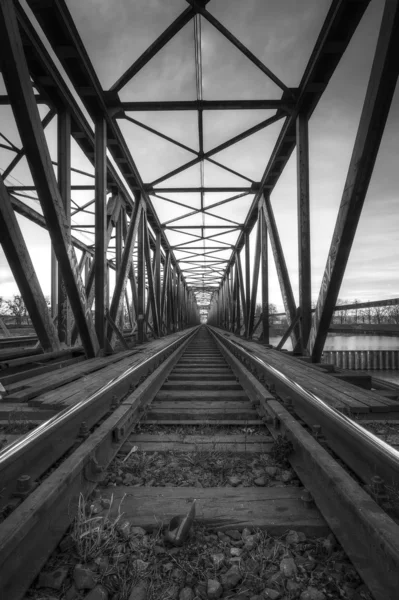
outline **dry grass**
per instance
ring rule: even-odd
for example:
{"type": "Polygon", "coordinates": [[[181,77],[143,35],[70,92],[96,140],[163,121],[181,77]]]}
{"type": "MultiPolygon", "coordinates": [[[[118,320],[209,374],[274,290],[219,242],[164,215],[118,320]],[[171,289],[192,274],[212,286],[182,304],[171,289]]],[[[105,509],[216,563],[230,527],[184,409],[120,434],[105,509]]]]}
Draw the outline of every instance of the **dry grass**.
{"type": "Polygon", "coordinates": [[[110,519],[110,512],[112,507],[113,499],[112,497],[110,506],[105,515],[99,516],[95,515],[92,506],[84,498],[80,493],[77,515],[74,521],[71,537],[75,543],[76,549],[81,560],[86,563],[104,554],[107,554],[114,550],[119,543],[119,533],[117,528],[123,514],[120,510],[123,498],[118,508],[118,514],[116,518],[110,519]]]}

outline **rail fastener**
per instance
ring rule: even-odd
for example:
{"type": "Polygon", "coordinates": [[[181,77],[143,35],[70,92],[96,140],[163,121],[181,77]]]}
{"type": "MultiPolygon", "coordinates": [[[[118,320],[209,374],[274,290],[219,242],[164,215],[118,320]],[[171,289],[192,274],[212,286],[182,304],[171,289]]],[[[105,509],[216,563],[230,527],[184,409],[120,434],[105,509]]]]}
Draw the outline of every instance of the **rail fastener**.
{"type": "Polygon", "coordinates": [[[38,484],[37,482],[33,481],[30,475],[25,474],[18,477],[16,484],[16,489],[13,493],[14,497],[23,499],[27,497],[33,490],[37,488],[38,484]]]}

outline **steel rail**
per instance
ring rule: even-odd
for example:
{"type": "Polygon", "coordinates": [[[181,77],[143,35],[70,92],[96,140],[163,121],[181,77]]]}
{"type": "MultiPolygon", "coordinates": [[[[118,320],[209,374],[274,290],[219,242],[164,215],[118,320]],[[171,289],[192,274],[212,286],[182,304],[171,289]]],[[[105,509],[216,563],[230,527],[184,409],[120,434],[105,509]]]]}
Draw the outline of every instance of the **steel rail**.
{"type": "MultiPolygon", "coordinates": [[[[295,393],[296,398],[300,398],[306,403],[305,410],[311,410],[319,415],[323,433],[327,437],[329,430],[332,438],[327,440],[333,446],[333,432],[339,430],[342,440],[350,440],[351,450],[354,446],[362,453],[361,469],[359,469],[358,455],[349,460],[349,465],[363,481],[370,483],[370,471],[377,470],[372,474],[378,474],[387,482],[399,482],[399,451],[388,444],[347,416],[326,403],[323,399],[294,381],[282,372],[264,360],[248,351],[235,341],[226,338],[211,328],[225,345],[231,345],[245,358],[268,373],[278,380],[287,388],[295,393]]],[[[348,456],[345,452],[344,460],[348,463],[348,456]]],[[[333,448],[338,454],[342,453],[339,449],[333,448]]]]}
{"type": "Polygon", "coordinates": [[[34,474],[36,478],[46,471],[61,456],[75,443],[80,425],[85,420],[89,429],[109,410],[113,397],[117,392],[121,397],[128,392],[131,385],[135,383],[150,370],[154,369],[161,359],[183,343],[196,331],[198,326],[191,328],[183,335],[141,362],[129,368],[121,374],[112,379],[89,396],[71,407],[67,407],[58,414],[43,423],[33,430],[0,451],[0,478],[2,482],[2,504],[6,504],[7,500],[14,492],[16,480],[19,476],[27,473],[27,466],[25,459],[19,468],[18,462],[25,457],[29,457],[33,460],[37,453],[37,449],[45,439],[61,440],[64,434],[65,440],[57,448],[49,458],[45,460],[44,466],[38,467],[41,471],[34,474]],[[88,422],[87,414],[92,415],[92,423],[88,422]],[[72,423],[76,423],[71,433],[70,427],[72,423]],[[18,473],[18,469],[23,469],[23,471],[18,473]]]}

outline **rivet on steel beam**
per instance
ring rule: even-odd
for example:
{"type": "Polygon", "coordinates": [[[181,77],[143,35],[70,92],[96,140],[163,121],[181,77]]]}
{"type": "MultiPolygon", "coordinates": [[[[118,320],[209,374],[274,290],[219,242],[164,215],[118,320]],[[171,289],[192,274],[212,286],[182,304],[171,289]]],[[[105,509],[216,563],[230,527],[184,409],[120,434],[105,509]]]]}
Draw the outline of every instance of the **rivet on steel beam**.
{"type": "Polygon", "coordinates": [[[88,437],[89,435],[89,430],[86,422],[84,421],[82,421],[79,429],[78,436],[80,438],[84,439],[88,437]]]}
{"type": "Polygon", "coordinates": [[[322,436],[322,430],[320,425],[318,424],[316,424],[312,426],[312,431],[316,439],[317,439],[322,436]]]}
{"type": "Polygon", "coordinates": [[[28,475],[21,475],[17,480],[17,486],[16,488],[17,492],[21,493],[25,493],[29,491],[30,490],[32,485],[31,481],[31,477],[28,475]]]}
{"type": "Polygon", "coordinates": [[[304,489],[301,496],[301,500],[307,508],[311,508],[313,504],[313,499],[311,493],[305,487],[304,489]]]}
{"type": "Polygon", "coordinates": [[[112,435],[113,441],[118,442],[122,440],[125,434],[125,428],[122,426],[118,427],[115,427],[113,430],[112,435]]]}

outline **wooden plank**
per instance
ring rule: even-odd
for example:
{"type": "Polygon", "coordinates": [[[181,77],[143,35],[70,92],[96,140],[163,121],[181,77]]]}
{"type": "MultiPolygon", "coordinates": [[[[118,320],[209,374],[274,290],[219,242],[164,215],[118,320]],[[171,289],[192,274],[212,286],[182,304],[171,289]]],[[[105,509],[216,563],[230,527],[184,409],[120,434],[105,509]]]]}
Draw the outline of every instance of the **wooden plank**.
{"type": "Polygon", "coordinates": [[[60,350],[53,352],[36,352],[29,355],[0,362],[0,369],[5,369],[28,364],[41,363],[53,360],[54,359],[69,356],[75,353],[81,353],[82,349],[77,347],[75,348],[60,350]]]}
{"type": "Polygon", "coordinates": [[[49,375],[34,377],[23,382],[23,389],[21,389],[21,383],[7,386],[6,389],[8,393],[7,398],[14,401],[27,401],[40,395],[68,384],[89,374],[100,370],[109,366],[114,363],[123,359],[122,355],[118,360],[110,360],[110,357],[96,359],[86,360],[84,365],[79,364],[63,372],[58,372],[49,377],[49,375]]]}
{"type": "Polygon", "coordinates": [[[268,443],[273,441],[273,437],[269,435],[243,435],[236,434],[232,435],[216,434],[211,436],[205,435],[183,434],[166,434],[161,431],[159,434],[143,433],[130,435],[128,441],[133,443],[165,441],[170,443],[177,442],[186,442],[192,444],[210,444],[214,443],[223,444],[231,444],[236,443],[245,444],[268,443]]]}
{"type": "Polygon", "coordinates": [[[259,419],[237,419],[233,420],[231,419],[215,420],[211,421],[205,417],[202,419],[197,419],[194,421],[186,419],[169,418],[164,420],[152,419],[149,418],[142,422],[145,425],[170,426],[179,426],[185,425],[201,427],[231,427],[229,426],[238,427],[264,427],[263,421],[259,419]]]}
{"type": "Polygon", "coordinates": [[[187,381],[181,380],[171,380],[168,377],[168,381],[163,384],[162,390],[209,390],[242,390],[241,385],[234,380],[232,381],[220,381],[216,380],[206,381],[195,381],[195,384],[192,379],[187,381]]]}
{"type": "MultiPolygon", "coordinates": [[[[306,389],[313,392],[318,395],[328,404],[341,408],[345,406],[352,409],[356,412],[366,412],[370,410],[390,411],[390,401],[379,397],[378,395],[368,390],[360,389],[350,384],[338,380],[313,368],[304,362],[285,354],[277,353],[273,350],[264,349],[261,345],[257,345],[255,350],[253,343],[240,339],[239,342],[244,348],[248,349],[273,366],[295,380],[306,389]]],[[[392,403],[392,407],[397,406],[392,403]]]]}
{"type": "Polygon", "coordinates": [[[165,391],[161,390],[156,396],[156,400],[171,400],[169,399],[178,400],[201,400],[199,399],[208,400],[213,399],[215,400],[223,398],[231,400],[248,400],[247,394],[243,391],[232,390],[230,391],[224,391],[218,390],[216,393],[208,390],[198,391],[185,391],[187,390],[179,391],[175,390],[165,391]]]}
{"type": "Polygon", "coordinates": [[[0,403],[0,419],[7,419],[19,421],[41,420],[43,421],[47,420],[57,414],[57,410],[52,410],[47,407],[43,408],[32,407],[27,404],[21,403],[11,403],[2,401],[0,403]]]}
{"type": "Polygon", "coordinates": [[[303,490],[285,487],[259,488],[246,488],[242,489],[232,488],[164,488],[148,487],[132,488],[119,486],[112,491],[114,499],[111,514],[113,516],[124,496],[123,507],[124,517],[130,521],[133,526],[139,526],[149,529],[159,528],[160,523],[167,524],[173,516],[187,513],[188,508],[193,499],[197,498],[196,520],[208,528],[220,530],[237,529],[241,530],[246,527],[265,529],[272,535],[281,535],[291,528],[302,531],[307,535],[327,535],[328,529],[318,510],[314,508],[308,509],[300,499],[303,490]]]}
{"type": "Polygon", "coordinates": [[[10,201],[9,196],[1,176],[0,177],[0,237],[2,246],[9,265],[24,301],[36,333],[44,350],[54,351],[59,350],[60,346],[57,334],[51,319],[41,287],[26,244],[10,201]]]}
{"type": "Polygon", "coordinates": [[[255,419],[257,415],[256,411],[227,408],[218,410],[210,408],[198,409],[194,410],[190,408],[184,409],[180,408],[174,409],[169,408],[163,409],[154,407],[154,408],[151,407],[148,413],[148,419],[167,420],[174,418],[179,421],[187,419],[191,419],[193,423],[197,420],[203,420],[207,419],[212,420],[218,420],[223,424],[224,419],[233,420],[255,419]]]}
{"type": "Polygon", "coordinates": [[[36,405],[47,404],[50,406],[69,406],[77,403],[86,392],[91,393],[98,389],[103,385],[129,368],[142,362],[169,344],[175,339],[187,334],[187,330],[178,334],[172,338],[163,338],[149,344],[140,350],[133,350],[126,354],[123,359],[116,362],[110,365],[110,357],[103,358],[105,366],[101,371],[87,374],[83,377],[68,384],[56,390],[51,391],[36,397],[30,401],[30,405],[36,405]]]}
{"type": "Polygon", "coordinates": [[[18,391],[28,386],[27,381],[34,379],[44,374],[48,377],[47,374],[55,370],[60,371],[66,368],[70,369],[74,364],[84,362],[87,360],[85,356],[78,356],[70,359],[58,361],[54,363],[43,366],[34,367],[28,370],[8,375],[3,376],[2,378],[0,370],[0,381],[7,390],[12,386],[16,386],[13,389],[14,392],[18,391]]]}
{"type": "Polygon", "coordinates": [[[338,380],[347,382],[367,390],[371,390],[372,384],[372,379],[371,375],[366,374],[352,373],[332,373],[331,376],[338,380]]]}
{"type": "Polygon", "coordinates": [[[308,344],[308,351],[314,362],[319,362],[332,317],[359,220],[388,116],[397,81],[399,69],[399,5],[397,1],[386,2],[365,99],[335,227],[315,312],[313,316],[312,326],[308,344]]]}
{"type": "MultiPolygon", "coordinates": [[[[140,452],[166,452],[170,451],[177,452],[225,452],[230,454],[263,453],[270,453],[274,440],[264,443],[257,442],[249,443],[231,442],[218,442],[214,441],[204,442],[199,442],[181,441],[171,442],[166,440],[156,441],[139,441],[129,442],[122,447],[122,453],[127,453],[133,446],[137,446],[140,452]]],[[[229,436],[232,438],[235,436],[229,436]]]]}

